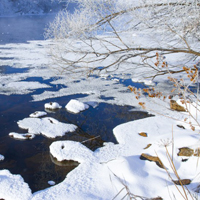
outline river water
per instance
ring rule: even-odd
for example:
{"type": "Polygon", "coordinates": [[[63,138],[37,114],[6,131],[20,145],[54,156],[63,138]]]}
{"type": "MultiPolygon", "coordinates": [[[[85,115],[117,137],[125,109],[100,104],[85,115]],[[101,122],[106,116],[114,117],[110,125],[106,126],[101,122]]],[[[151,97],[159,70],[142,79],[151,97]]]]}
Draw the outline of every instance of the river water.
{"type": "MultiPolygon", "coordinates": [[[[82,94],[67,96],[36,102],[32,102],[31,94],[39,94],[48,89],[37,89],[33,93],[24,95],[0,95],[0,154],[5,155],[5,160],[0,162],[0,169],[7,169],[14,174],[21,174],[24,179],[29,185],[33,192],[49,187],[48,181],[53,180],[56,184],[65,179],[67,173],[76,167],[78,163],[68,163],[63,166],[57,165],[52,161],[49,152],[49,146],[53,141],[62,140],[71,140],[83,142],[83,141],[88,140],[90,141],[83,143],[92,150],[94,150],[102,146],[104,142],[110,142],[117,143],[112,133],[113,128],[119,124],[150,116],[144,112],[137,112],[129,111],[134,107],[128,106],[122,106],[112,105],[105,103],[101,103],[95,107],[91,107],[87,110],[77,115],[67,112],[64,108],[52,113],[48,113],[48,117],[53,117],[62,122],[75,124],[79,127],[77,131],[73,133],[67,134],[63,137],[53,139],[49,139],[43,136],[37,136],[32,140],[22,141],[13,139],[7,135],[11,132],[16,132],[23,133],[25,131],[18,128],[17,121],[29,116],[29,114],[39,110],[44,110],[44,103],[51,101],[55,101],[62,105],[66,104],[71,99],[81,97],[82,94]],[[97,139],[90,140],[95,137],[97,139]]],[[[2,45],[10,43],[18,44],[19,43],[26,43],[31,40],[44,40],[43,36],[44,30],[48,23],[54,19],[55,15],[32,16],[2,17],[0,19],[0,44],[2,45]]],[[[0,62],[0,73],[5,74],[12,74],[15,76],[20,73],[24,73],[29,68],[22,69],[12,68],[12,66],[2,66],[0,62]]],[[[42,77],[29,77],[32,81],[36,80],[42,83],[51,83],[51,79],[44,81],[42,77]]],[[[0,56],[0,61],[4,59],[13,59],[11,58],[5,58],[0,56]]],[[[55,90],[59,88],[52,87],[51,90],[55,90]]]]}

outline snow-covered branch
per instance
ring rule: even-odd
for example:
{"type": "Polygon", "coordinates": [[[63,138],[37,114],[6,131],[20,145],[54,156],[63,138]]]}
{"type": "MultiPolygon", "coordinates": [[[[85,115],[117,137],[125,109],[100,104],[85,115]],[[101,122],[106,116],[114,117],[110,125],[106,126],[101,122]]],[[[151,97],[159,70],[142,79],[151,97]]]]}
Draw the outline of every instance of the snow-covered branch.
{"type": "Polygon", "coordinates": [[[67,68],[73,71],[71,67],[74,66],[76,71],[79,66],[87,65],[87,70],[92,71],[99,70],[99,65],[104,66],[100,69],[115,69],[125,62],[142,64],[144,60],[146,61],[155,57],[155,53],[158,52],[162,55],[174,53],[180,54],[184,54],[187,59],[197,59],[200,55],[199,45],[200,37],[199,29],[200,25],[199,21],[200,17],[200,3],[195,0],[188,0],[170,1],[164,0],[160,1],[142,0],[144,1],[100,0],[96,1],[92,0],[82,0],[74,1],[69,1],[78,3],[78,9],[73,13],[69,13],[65,11],[60,12],[53,23],[50,26],[46,33],[46,38],[54,38],[58,45],[52,52],[53,57],[59,62],[63,62],[67,68]],[[73,52],[75,56],[70,56],[73,52]]]}

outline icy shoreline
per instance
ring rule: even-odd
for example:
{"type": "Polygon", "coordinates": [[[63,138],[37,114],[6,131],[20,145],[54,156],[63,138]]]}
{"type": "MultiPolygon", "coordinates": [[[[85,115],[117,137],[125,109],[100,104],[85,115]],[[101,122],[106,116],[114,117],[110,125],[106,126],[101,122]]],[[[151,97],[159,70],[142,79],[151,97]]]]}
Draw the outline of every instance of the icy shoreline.
{"type": "MultiPolygon", "coordinates": [[[[119,125],[112,130],[119,144],[107,143],[102,147],[93,152],[80,143],[69,141],[57,141],[50,145],[50,153],[59,160],[76,160],[81,164],[69,173],[63,182],[32,194],[29,187],[19,175],[12,175],[8,170],[0,170],[0,188],[4,188],[0,191],[0,198],[9,199],[22,199],[20,194],[24,194],[23,199],[61,199],[79,200],[88,199],[101,199],[108,200],[112,199],[120,192],[116,199],[120,199],[126,194],[126,190],[121,191],[125,185],[136,195],[151,198],[159,196],[165,199],[169,199],[171,195],[175,195],[177,199],[181,199],[180,195],[164,169],[160,168],[153,162],[146,161],[140,159],[141,154],[145,153],[155,157],[157,154],[173,178],[176,178],[167,159],[165,145],[167,147],[171,155],[173,155],[174,163],[181,178],[191,179],[191,183],[188,187],[190,191],[194,191],[199,184],[199,168],[197,167],[198,157],[193,156],[185,158],[177,155],[180,147],[187,147],[195,150],[199,143],[199,137],[198,130],[194,132],[182,122],[184,118],[189,116],[184,112],[177,112],[170,109],[169,100],[151,99],[147,97],[143,97],[139,100],[145,103],[148,111],[157,116],[126,123],[119,125]],[[138,134],[142,132],[147,133],[148,137],[143,137],[138,134]],[[148,149],[144,149],[148,144],[152,144],[148,149]],[[181,124],[185,129],[177,127],[181,124]],[[186,163],[181,161],[187,159],[186,163]]],[[[90,77],[87,79],[56,73],[54,69],[49,68],[49,41],[31,41],[27,44],[14,44],[0,45],[0,48],[2,52],[1,56],[8,59],[1,60],[1,66],[11,66],[17,68],[27,68],[29,65],[29,70],[23,73],[9,74],[1,73],[0,82],[0,93],[4,95],[19,94],[31,94],[34,101],[38,101],[75,94],[86,94],[78,99],[81,102],[98,105],[97,102],[106,102],[111,104],[135,106],[135,110],[142,110],[134,96],[125,85],[116,81],[117,77],[124,79],[132,77],[119,71],[113,78],[104,73],[98,77],[90,77]],[[42,77],[43,84],[37,81],[26,81],[32,77],[42,77]],[[39,88],[44,88],[41,92],[35,95],[34,91],[39,88]],[[50,80],[53,76],[54,80],[50,80]]],[[[35,130],[31,129],[29,133],[45,134],[54,137],[55,130],[60,128],[54,128],[52,124],[57,124],[66,130],[66,126],[51,118],[27,118],[18,122],[23,128],[28,129],[33,123],[35,130]],[[38,128],[40,123],[40,131],[38,128]]],[[[165,83],[160,77],[154,82],[165,83]]],[[[144,81],[143,75],[136,80],[144,81]]],[[[84,108],[76,110],[84,112],[85,107],[81,104],[84,108]]],[[[58,135],[63,135],[63,130],[58,135]]],[[[200,195],[194,192],[198,196],[200,195]]]]}

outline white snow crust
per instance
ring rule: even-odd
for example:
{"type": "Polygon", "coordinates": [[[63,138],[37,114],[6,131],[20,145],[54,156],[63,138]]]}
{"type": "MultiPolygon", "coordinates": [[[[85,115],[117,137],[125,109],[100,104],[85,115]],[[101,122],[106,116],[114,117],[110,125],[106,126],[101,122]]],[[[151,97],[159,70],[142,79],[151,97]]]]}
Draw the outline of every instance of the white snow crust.
{"type": "Polygon", "coordinates": [[[37,111],[35,112],[30,114],[29,116],[32,117],[37,118],[42,117],[47,115],[47,113],[43,111],[37,111]]]}
{"type": "Polygon", "coordinates": [[[52,186],[53,185],[55,185],[55,182],[53,181],[48,181],[48,184],[52,186]]]}
{"type": "Polygon", "coordinates": [[[75,99],[72,99],[72,101],[71,99],[65,107],[67,110],[76,114],[89,108],[90,107],[86,104],[79,101],[75,99]]]}
{"type": "Polygon", "coordinates": [[[55,119],[50,117],[47,117],[43,118],[26,118],[17,122],[19,127],[23,129],[27,129],[29,134],[32,134],[37,135],[41,134],[45,136],[50,138],[54,138],[58,136],[62,136],[66,134],[64,133],[75,131],[77,127],[75,125],[71,124],[62,123],[55,119]]]}
{"type": "Polygon", "coordinates": [[[12,133],[9,133],[9,136],[16,139],[23,140],[32,139],[36,136],[34,134],[30,134],[28,133],[22,134],[14,132],[10,132],[12,133]]]}
{"type": "Polygon", "coordinates": [[[56,102],[49,102],[51,103],[47,103],[44,105],[45,109],[56,110],[54,109],[59,109],[63,106],[61,106],[56,102]]]}
{"type": "Polygon", "coordinates": [[[4,156],[0,154],[0,161],[2,161],[6,158],[4,156]]]}
{"type": "Polygon", "coordinates": [[[27,183],[24,182],[23,178],[19,175],[13,175],[7,170],[0,170],[0,197],[7,200],[26,200],[30,200],[30,199],[32,195],[31,191],[27,183]]]}

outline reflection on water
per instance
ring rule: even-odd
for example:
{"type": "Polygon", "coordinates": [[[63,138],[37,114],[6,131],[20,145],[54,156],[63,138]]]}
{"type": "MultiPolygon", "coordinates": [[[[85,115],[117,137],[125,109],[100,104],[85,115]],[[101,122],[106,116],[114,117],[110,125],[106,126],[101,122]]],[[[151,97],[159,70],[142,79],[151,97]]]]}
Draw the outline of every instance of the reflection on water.
{"type": "Polygon", "coordinates": [[[117,143],[112,133],[112,129],[119,124],[136,119],[147,117],[149,114],[142,112],[130,112],[131,106],[120,106],[101,103],[95,108],[91,107],[87,110],[78,114],[73,114],[66,111],[64,107],[70,99],[80,97],[83,95],[75,95],[51,99],[51,101],[57,101],[63,108],[55,112],[48,113],[48,117],[53,117],[65,123],[73,123],[79,127],[75,133],[67,133],[65,136],[52,139],[37,135],[33,140],[22,141],[13,139],[8,136],[9,132],[19,132],[23,133],[27,131],[19,129],[17,125],[17,121],[29,116],[29,114],[39,110],[44,110],[44,104],[50,100],[39,102],[30,102],[31,98],[30,95],[14,95],[8,96],[0,95],[0,118],[1,122],[0,131],[0,154],[5,155],[5,160],[0,163],[0,169],[8,169],[14,174],[21,174],[24,179],[29,185],[33,192],[49,187],[48,182],[49,180],[55,181],[56,184],[65,179],[67,173],[68,173],[78,165],[76,162],[72,163],[66,163],[61,166],[52,161],[49,152],[49,147],[52,142],[59,140],[70,140],[82,142],[91,149],[94,150],[102,146],[104,141],[117,143]]]}

